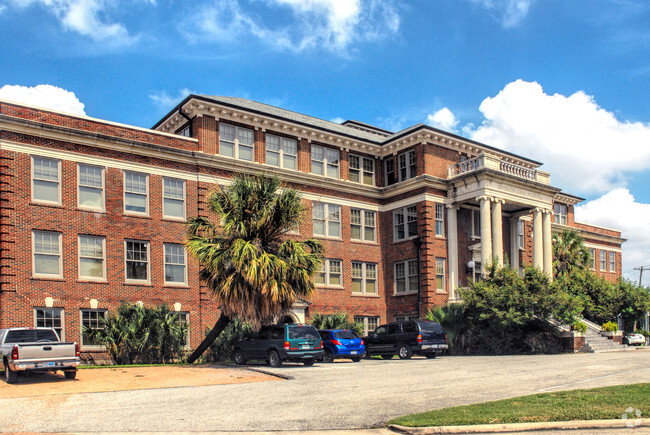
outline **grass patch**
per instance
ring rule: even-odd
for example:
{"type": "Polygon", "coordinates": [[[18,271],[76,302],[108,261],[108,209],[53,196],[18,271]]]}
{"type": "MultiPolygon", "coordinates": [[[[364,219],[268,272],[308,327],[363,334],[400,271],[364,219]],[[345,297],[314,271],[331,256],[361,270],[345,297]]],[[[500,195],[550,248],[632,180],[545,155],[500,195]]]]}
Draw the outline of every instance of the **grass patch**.
{"type": "Polygon", "coordinates": [[[400,417],[392,420],[388,423],[411,427],[513,423],[608,419],[621,419],[622,415],[628,407],[639,409],[646,418],[650,415],[650,384],[646,383],[582,390],[564,391],[531,395],[471,405],[448,408],[400,417]]]}
{"type": "Polygon", "coordinates": [[[193,366],[186,363],[170,363],[166,364],[135,364],[113,365],[80,365],[76,368],[81,369],[96,369],[117,368],[152,367],[166,367],[175,366],[184,367],[182,366],[188,367],[193,366]]]}

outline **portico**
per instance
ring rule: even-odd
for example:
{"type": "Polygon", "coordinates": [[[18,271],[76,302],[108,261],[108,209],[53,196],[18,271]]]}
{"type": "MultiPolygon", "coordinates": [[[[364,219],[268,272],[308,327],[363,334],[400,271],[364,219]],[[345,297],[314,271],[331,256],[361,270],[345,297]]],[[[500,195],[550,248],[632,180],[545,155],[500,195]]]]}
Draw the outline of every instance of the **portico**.
{"type": "MultiPolygon", "coordinates": [[[[451,184],[448,194],[449,203],[447,207],[449,274],[450,278],[449,301],[453,302],[458,299],[459,269],[464,266],[459,264],[458,231],[458,210],[462,208],[471,208],[479,214],[480,242],[469,246],[473,253],[480,251],[480,261],[481,273],[485,274],[487,269],[494,259],[501,268],[506,262],[515,269],[519,268],[519,249],[523,236],[518,233],[520,219],[532,220],[532,265],[539,268],[552,278],[552,243],[551,220],[553,198],[560,190],[550,186],[548,173],[510,163],[504,166],[498,157],[484,154],[476,158],[450,167],[451,184]],[[509,230],[505,238],[508,242],[508,246],[504,246],[504,218],[509,230]]],[[[475,227],[477,219],[473,219],[471,228],[475,227]]]]}

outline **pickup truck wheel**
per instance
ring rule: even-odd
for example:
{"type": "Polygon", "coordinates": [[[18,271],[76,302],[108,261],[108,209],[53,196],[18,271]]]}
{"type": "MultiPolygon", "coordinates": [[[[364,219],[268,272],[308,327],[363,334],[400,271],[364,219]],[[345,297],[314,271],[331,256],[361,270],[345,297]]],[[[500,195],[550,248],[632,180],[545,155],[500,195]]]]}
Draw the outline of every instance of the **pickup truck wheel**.
{"type": "Polygon", "coordinates": [[[6,361],[4,365],[5,377],[6,381],[8,384],[12,384],[16,382],[17,380],[18,373],[15,371],[11,370],[7,362],[6,361]]]}
{"type": "Polygon", "coordinates": [[[241,349],[237,349],[234,354],[234,361],[236,364],[237,365],[245,365],[247,361],[244,357],[242,352],[241,349]]]}
{"type": "Polygon", "coordinates": [[[323,362],[328,363],[332,363],[334,359],[331,351],[326,349],[323,356],[323,362]]]}
{"type": "Polygon", "coordinates": [[[271,350],[268,355],[268,365],[272,367],[281,367],[282,365],[282,361],[277,351],[275,350],[271,350]]]}
{"type": "Polygon", "coordinates": [[[400,344],[398,347],[398,355],[400,359],[410,359],[412,355],[412,352],[410,348],[407,344],[400,344]]]}
{"type": "Polygon", "coordinates": [[[66,379],[75,379],[76,377],[77,371],[76,369],[74,370],[67,370],[63,372],[66,379]]]}

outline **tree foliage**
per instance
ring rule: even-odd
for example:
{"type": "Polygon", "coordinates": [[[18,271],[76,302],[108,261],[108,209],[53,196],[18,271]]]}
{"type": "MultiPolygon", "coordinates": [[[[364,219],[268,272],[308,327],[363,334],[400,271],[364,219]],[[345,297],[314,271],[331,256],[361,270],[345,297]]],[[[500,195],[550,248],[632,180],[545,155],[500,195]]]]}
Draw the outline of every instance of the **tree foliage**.
{"type": "MultiPolygon", "coordinates": [[[[235,318],[230,322],[209,348],[204,355],[204,361],[209,362],[220,362],[232,360],[234,351],[232,345],[254,334],[249,323],[244,322],[237,318],[235,318]]],[[[209,335],[209,328],[205,333],[209,335]]]]}
{"type": "Polygon", "coordinates": [[[440,306],[429,310],[425,316],[426,320],[434,321],[440,324],[443,328],[447,335],[450,353],[455,354],[467,353],[469,350],[467,346],[468,334],[470,328],[470,324],[464,304],[460,303],[455,303],[444,306],[440,306]]]}
{"type": "Polygon", "coordinates": [[[150,363],[169,363],[180,359],[184,348],[187,335],[187,326],[178,322],[178,314],[165,305],[150,307],[125,302],[120,305],[116,311],[111,313],[105,318],[99,317],[99,328],[83,328],[83,333],[87,335],[92,343],[105,346],[108,352],[116,364],[150,363]]]}
{"type": "Polygon", "coordinates": [[[313,276],[320,268],[323,251],[322,245],[315,239],[299,241],[286,237],[286,233],[296,228],[304,218],[305,210],[297,191],[283,187],[278,177],[268,178],[261,174],[255,177],[243,175],[236,176],[231,184],[216,189],[208,198],[208,206],[219,218],[220,226],[204,217],[197,217],[189,220],[186,245],[188,250],[200,263],[200,277],[206,284],[221,310],[221,318],[201,345],[187,359],[192,363],[215,339],[231,319],[238,318],[257,330],[263,325],[273,323],[280,314],[290,309],[297,300],[310,297],[314,289],[313,276]]]}
{"type": "Polygon", "coordinates": [[[317,313],[311,316],[311,324],[317,329],[349,329],[354,331],[360,338],[363,334],[363,324],[358,322],[356,323],[349,321],[348,313],[321,314],[317,313]]]}
{"type": "Polygon", "coordinates": [[[555,233],[552,235],[553,257],[553,264],[554,276],[556,279],[560,277],[565,276],[571,273],[575,270],[586,270],[591,259],[587,248],[585,248],[582,237],[575,231],[569,230],[564,230],[561,234],[555,233]]]}

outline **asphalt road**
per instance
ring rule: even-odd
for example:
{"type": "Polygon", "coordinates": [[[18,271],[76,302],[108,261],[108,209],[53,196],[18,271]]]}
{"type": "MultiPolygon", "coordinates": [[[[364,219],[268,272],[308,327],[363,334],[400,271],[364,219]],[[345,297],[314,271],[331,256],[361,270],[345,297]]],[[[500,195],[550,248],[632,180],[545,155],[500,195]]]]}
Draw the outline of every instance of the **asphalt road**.
{"type": "Polygon", "coordinates": [[[318,364],[313,367],[285,364],[282,368],[270,369],[263,365],[248,366],[291,377],[288,381],[99,393],[8,399],[0,398],[0,431],[27,432],[64,432],[171,431],[179,432],[216,431],[295,431],[303,430],[369,428],[381,426],[392,417],[439,408],[505,398],[533,393],[643,382],[650,382],[650,351],[632,351],[614,353],[476,357],[441,357],[431,360],[416,358],[409,360],[364,360],[358,363],[343,360],[332,364],[318,364]]]}

